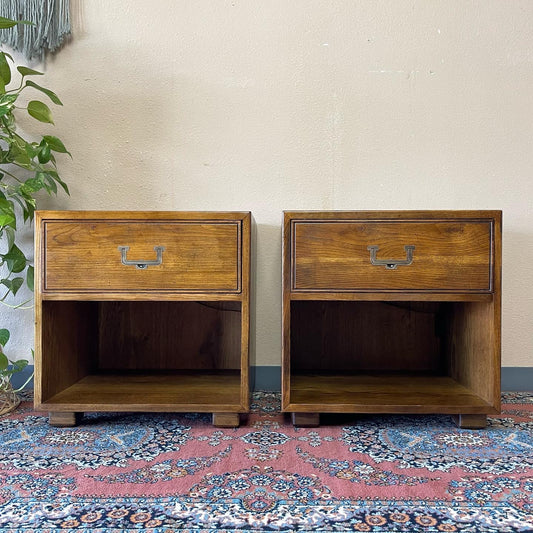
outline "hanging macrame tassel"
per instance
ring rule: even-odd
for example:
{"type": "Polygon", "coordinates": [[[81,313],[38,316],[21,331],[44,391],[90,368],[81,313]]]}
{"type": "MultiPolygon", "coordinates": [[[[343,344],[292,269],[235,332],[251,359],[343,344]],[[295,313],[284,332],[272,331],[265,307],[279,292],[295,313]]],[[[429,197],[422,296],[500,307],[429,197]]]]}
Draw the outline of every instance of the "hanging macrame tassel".
{"type": "Polygon", "coordinates": [[[43,59],[45,51],[54,51],[61,45],[65,37],[71,33],[69,0],[0,0],[0,16],[15,20],[25,20],[35,23],[31,25],[19,25],[0,31],[0,41],[23,54],[28,59],[43,59]]]}

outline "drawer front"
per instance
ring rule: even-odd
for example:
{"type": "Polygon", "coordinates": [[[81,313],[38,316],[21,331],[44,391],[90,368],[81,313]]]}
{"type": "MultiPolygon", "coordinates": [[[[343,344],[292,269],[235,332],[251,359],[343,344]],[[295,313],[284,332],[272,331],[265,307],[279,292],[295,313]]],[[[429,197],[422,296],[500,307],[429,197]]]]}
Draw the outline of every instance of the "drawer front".
{"type": "Polygon", "coordinates": [[[44,220],[42,233],[43,261],[42,281],[44,291],[120,291],[165,290],[189,292],[241,292],[241,221],[221,222],[199,221],[104,221],[44,220]],[[158,265],[158,252],[154,247],[163,247],[158,265]],[[122,252],[119,247],[128,247],[122,252]]]}
{"type": "Polygon", "coordinates": [[[491,292],[492,288],[493,242],[493,220],[486,220],[402,221],[343,220],[339,221],[291,221],[291,290],[322,291],[406,290],[491,292]]]}

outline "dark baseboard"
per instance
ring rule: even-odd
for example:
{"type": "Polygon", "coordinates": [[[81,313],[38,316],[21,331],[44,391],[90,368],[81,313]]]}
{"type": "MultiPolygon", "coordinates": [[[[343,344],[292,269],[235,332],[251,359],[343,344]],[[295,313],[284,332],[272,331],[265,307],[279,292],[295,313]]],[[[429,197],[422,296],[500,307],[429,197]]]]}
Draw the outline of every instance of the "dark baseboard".
{"type": "MultiPolygon", "coordinates": [[[[533,391],[533,367],[502,367],[501,376],[501,387],[502,391],[511,391],[515,392],[524,391],[533,391]]],[[[250,384],[251,390],[277,391],[281,391],[281,367],[277,366],[252,366],[250,369],[250,384]]],[[[28,366],[24,371],[19,374],[12,377],[12,383],[15,388],[19,387],[26,381],[33,371],[33,366],[28,366]]],[[[33,379],[27,386],[27,388],[33,387],[33,379]]]]}
{"type": "Polygon", "coordinates": [[[281,391],[281,366],[252,366],[250,369],[250,387],[252,391],[281,391]]]}
{"type": "MultiPolygon", "coordinates": [[[[517,392],[524,391],[533,391],[533,367],[502,367],[501,372],[501,391],[508,391],[517,392]]],[[[250,368],[251,384],[251,390],[281,391],[281,368],[277,366],[254,366],[250,368]]]]}
{"type": "Polygon", "coordinates": [[[504,391],[514,392],[527,391],[533,391],[533,367],[502,367],[501,378],[501,390],[504,391]]]}
{"type": "MultiPolygon", "coordinates": [[[[28,365],[23,371],[12,376],[11,381],[13,388],[17,389],[24,385],[24,384],[33,373],[34,369],[33,365],[28,365]]],[[[32,379],[26,385],[25,389],[32,389],[34,384],[32,379]]]]}

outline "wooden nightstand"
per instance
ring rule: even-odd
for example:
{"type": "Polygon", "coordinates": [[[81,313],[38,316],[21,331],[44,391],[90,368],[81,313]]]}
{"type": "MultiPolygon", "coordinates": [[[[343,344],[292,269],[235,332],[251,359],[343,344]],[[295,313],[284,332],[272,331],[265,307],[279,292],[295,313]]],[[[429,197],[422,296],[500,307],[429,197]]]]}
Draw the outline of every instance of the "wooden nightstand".
{"type": "Polygon", "coordinates": [[[249,410],[248,358],[249,330],[250,237],[251,214],[246,212],[151,212],[37,211],[35,248],[36,280],[35,303],[36,336],[35,365],[35,407],[49,412],[51,425],[74,425],[84,411],[109,411],[212,412],[214,426],[239,426],[239,414],[249,410]]]}
{"type": "Polygon", "coordinates": [[[451,413],[461,427],[484,427],[487,414],[499,413],[500,407],[501,249],[501,211],[412,211],[340,212],[285,212],[284,217],[283,250],[283,318],[282,409],[292,413],[294,425],[318,426],[320,413],[451,413]]]}

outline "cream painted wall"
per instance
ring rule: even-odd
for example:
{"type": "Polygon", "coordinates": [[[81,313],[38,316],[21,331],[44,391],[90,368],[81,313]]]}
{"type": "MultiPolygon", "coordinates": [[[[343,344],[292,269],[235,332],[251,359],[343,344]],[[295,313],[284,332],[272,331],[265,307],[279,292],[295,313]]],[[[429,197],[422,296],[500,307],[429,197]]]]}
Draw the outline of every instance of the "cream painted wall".
{"type": "MultiPolygon", "coordinates": [[[[74,159],[61,161],[60,169],[71,190],[71,198],[43,199],[42,207],[67,209],[252,210],[256,221],[256,305],[253,364],[277,366],[280,362],[280,222],[283,209],[504,209],[503,366],[533,366],[533,215],[532,211],[533,127],[533,3],[526,0],[473,1],[455,0],[156,0],[72,0],[74,31],[72,42],[46,62],[44,84],[59,93],[65,107],[54,110],[56,126],[50,130],[65,141],[74,159]]],[[[31,310],[13,317],[2,310],[2,319],[13,320],[14,335],[23,335],[15,349],[27,352],[33,343],[31,310]]]]}

